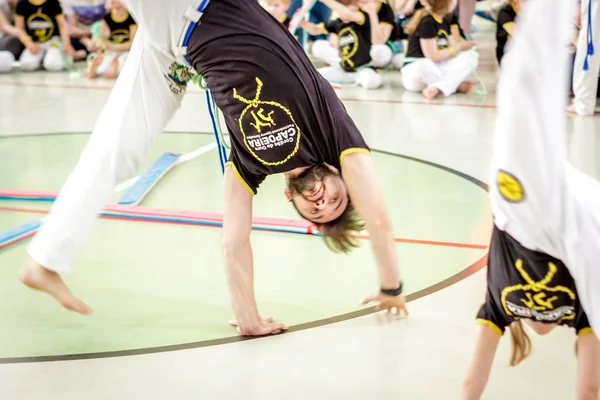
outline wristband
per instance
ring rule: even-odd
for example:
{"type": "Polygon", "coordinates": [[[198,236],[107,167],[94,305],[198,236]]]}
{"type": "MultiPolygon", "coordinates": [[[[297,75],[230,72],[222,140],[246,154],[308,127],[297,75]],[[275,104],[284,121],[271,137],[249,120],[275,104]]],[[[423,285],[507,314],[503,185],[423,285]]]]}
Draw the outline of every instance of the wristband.
{"type": "Polygon", "coordinates": [[[394,289],[387,289],[381,288],[381,293],[388,296],[392,296],[395,297],[401,295],[403,292],[403,283],[402,280],[399,284],[398,288],[394,289]]]}
{"type": "Polygon", "coordinates": [[[448,47],[448,48],[450,52],[450,55],[453,57],[457,56],[456,55],[456,53],[453,47],[451,46],[448,47]]]}

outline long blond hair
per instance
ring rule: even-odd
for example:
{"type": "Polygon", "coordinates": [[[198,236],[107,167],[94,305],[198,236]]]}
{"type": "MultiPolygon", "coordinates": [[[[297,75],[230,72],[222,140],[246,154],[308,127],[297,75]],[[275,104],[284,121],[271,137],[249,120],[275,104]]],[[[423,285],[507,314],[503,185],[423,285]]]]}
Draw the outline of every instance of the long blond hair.
{"type": "Polygon", "coordinates": [[[530,355],[532,348],[532,344],[530,339],[524,329],[521,319],[513,322],[510,326],[512,349],[511,351],[510,366],[515,366],[524,360],[530,355]]]}
{"type": "Polygon", "coordinates": [[[452,0],[427,0],[427,6],[417,11],[414,15],[410,22],[405,28],[404,30],[406,34],[412,34],[417,28],[422,19],[427,15],[431,13],[441,14],[444,15],[448,13],[448,10],[452,0]]]}

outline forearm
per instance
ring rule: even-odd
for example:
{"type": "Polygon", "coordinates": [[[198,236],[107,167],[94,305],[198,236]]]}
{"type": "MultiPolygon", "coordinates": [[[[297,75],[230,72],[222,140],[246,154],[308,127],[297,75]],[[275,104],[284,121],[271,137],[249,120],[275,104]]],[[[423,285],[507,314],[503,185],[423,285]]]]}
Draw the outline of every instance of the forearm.
{"type": "Polygon", "coordinates": [[[369,16],[371,28],[371,43],[375,45],[380,44],[384,44],[387,40],[387,39],[382,31],[377,13],[373,12],[369,12],[369,16]]]}
{"type": "Polygon", "coordinates": [[[223,254],[226,273],[232,305],[236,318],[242,334],[260,324],[260,319],[257,308],[254,292],[253,258],[251,246],[249,238],[248,240],[241,243],[231,244],[224,244],[223,249],[223,254]]]}
{"type": "Polygon", "coordinates": [[[376,260],[378,266],[378,270],[382,287],[386,289],[394,289],[398,287],[400,277],[395,243],[393,239],[393,234],[388,215],[381,215],[371,226],[367,225],[371,240],[373,250],[376,260]]]}
{"type": "Polygon", "coordinates": [[[57,17],[57,22],[59,30],[59,34],[61,38],[62,42],[64,46],[69,46],[71,45],[71,41],[69,29],[65,21],[64,17],[57,17]]]}
{"type": "Polygon", "coordinates": [[[337,14],[340,18],[345,19],[350,19],[353,14],[354,13],[347,8],[347,7],[340,3],[335,0],[318,0],[325,5],[337,14]]]}
{"type": "Polygon", "coordinates": [[[450,59],[454,57],[460,52],[460,48],[449,47],[445,49],[437,49],[431,57],[426,57],[428,58],[432,61],[435,62],[439,62],[444,61],[450,59]]]}

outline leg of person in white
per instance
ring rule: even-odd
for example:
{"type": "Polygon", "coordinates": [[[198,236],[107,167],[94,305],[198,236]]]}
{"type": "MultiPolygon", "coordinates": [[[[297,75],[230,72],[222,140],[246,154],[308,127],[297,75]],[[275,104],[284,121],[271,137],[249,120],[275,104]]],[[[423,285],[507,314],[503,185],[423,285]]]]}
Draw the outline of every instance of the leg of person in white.
{"type": "Polygon", "coordinates": [[[402,69],[402,84],[407,91],[416,92],[422,91],[439,80],[442,76],[442,72],[436,63],[426,58],[422,58],[405,65],[402,69]]]}
{"type": "Polygon", "coordinates": [[[566,116],[564,110],[567,101],[568,51],[567,47],[573,3],[565,0],[530,0],[525,3],[517,33],[512,40],[512,49],[504,58],[498,88],[498,106],[496,131],[490,181],[490,197],[496,226],[512,236],[527,248],[544,252],[563,261],[575,280],[580,300],[597,337],[600,333],[600,235],[600,183],[576,170],[566,160],[566,116]]]}
{"type": "Polygon", "coordinates": [[[12,70],[15,59],[14,55],[11,52],[7,51],[0,51],[0,73],[7,73],[11,71],[12,70]]]}
{"type": "Polygon", "coordinates": [[[328,81],[332,83],[345,84],[353,84],[357,83],[357,72],[348,72],[344,70],[341,66],[337,65],[338,66],[332,66],[322,67],[318,69],[318,72],[328,81]]]}
{"type": "Polygon", "coordinates": [[[61,71],[65,69],[65,65],[64,56],[62,51],[59,46],[55,45],[50,45],[46,51],[43,60],[43,67],[48,71],[61,71]]]}
{"type": "Polygon", "coordinates": [[[314,57],[326,63],[330,66],[338,66],[341,62],[338,49],[337,49],[330,44],[328,40],[315,40],[312,46],[312,53],[314,57]]]}
{"type": "Polygon", "coordinates": [[[27,49],[24,50],[20,57],[20,68],[25,71],[34,71],[40,69],[43,60],[46,52],[46,48],[43,44],[39,44],[39,51],[36,55],[32,53],[27,49]]]}
{"type": "Polygon", "coordinates": [[[25,285],[45,291],[59,301],[64,307],[82,313],[89,313],[89,308],[71,294],[58,274],[70,272],[72,259],[87,237],[98,214],[108,201],[117,183],[126,180],[135,174],[164,127],[179,106],[182,96],[174,93],[167,82],[164,69],[172,60],[158,52],[145,41],[145,29],[140,26],[125,66],[112,91],[78,163],[66,182],[43,225],[27,249],[31,259],[21,270],[20,276],[25,285]]]}
{"type": "Polygon", "coordinates": [[[573,82],[574,96],[573,107],[575,112],[580,115],[593,115],[595,109],[597,98],[598,78],[600,70],[600,0],[591,0],[591,11],[590,8],[590,0],[581,0],[581,17],[582,27],[579,34],[577,45],[577,52],[574,65],[573,82]],[[588,20],[591,15],[591,27],[594,50],[594,54],[587,57],[589,69],[584,71],[584,63],[587,55],[588,45],[588,20]]]}
{"type": "Polygon", "coordinates": [[[377,68],[385,68],[391,63],[393,55],[391,48],[385,44],[380,44],[376,45],[372,45],[370,51],[370,55],[372,60],[371,65],[377,68]]]}
{"type": "Polygon", "coordinates": [[[471,75],[478,65],[479,56],[477,52],[473,51],[465,51],[455,57],[438,64],[441,74],[440,79],[429,86],[440,90],[445,96],[449,96],[455,93],[461,84],[471,75]]]}

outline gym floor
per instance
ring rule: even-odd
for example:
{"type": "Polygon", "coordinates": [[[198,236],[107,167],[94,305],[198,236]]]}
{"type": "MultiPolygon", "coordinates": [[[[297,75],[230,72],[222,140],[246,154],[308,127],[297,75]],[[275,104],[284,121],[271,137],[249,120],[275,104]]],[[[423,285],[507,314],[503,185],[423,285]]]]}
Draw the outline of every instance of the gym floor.
{"type": "MultiPolygon", "coordinates": [[[[398,73],[385,71],[385,88],[368,92],[355,87],[337,90],[372,149],[392,219],[401,269],[410,302],[408,319],[378,314],[358,303],[378,289],[377,273],[367,237],[351,256],[330,254],[317,236],[253,231],[257,297],[261,314],[291,325],[290,333],[245,341],[226,323],[232,316],[221,260],[219,228],[101,218],[74,263],[74,273],[66,278],[73,291],[95,309],[92,316],[84,317],[65,312],[48,297],[24,288],[16,279],[16,271],[25,259],[26,241],[0,250],[0,385],[1,399],[278,399],[455,399],[470,353],[475,326],[474,317],[484,298],[486,254],[492,223],[486,185],[494,127],[497,70],[493,54],[493,24],[479,21],[480,75],[488,90],[487,96],[475,93],[427,102],[419,95],[402,90],[398,73]]],[[[74,166],[111,88],[110,81],[90,82],[71,72],[0,75],[0,189],[59,191],[74,166]]],[[[203,92],[193,87],[148,159],[146,167],[165,151],[195,156],[175,167],[152,191],[141,205],[155,208],[219,213],[221,209],[221,174],[203,92]]],[[[519,367],[508,368],[510,339],[503,339],[484,399],[573,399],[576,368],[573,332],[560,328],[547,337],[534,337],[534,354],[519,367]]],[[[600,174],[597,118],[569,118],[569,153],[574,165],[597,178],[600,174]]],[[[263,217],[298,218],[283,196],[283,178],[275,175],[265,182],[255,200],[254,215],[263,217]]],[[[44,216],[51,202],[0,201],[0,233],[44,216]]],[[[125,188],[116,189],[113,204],[125,188]]]]}

